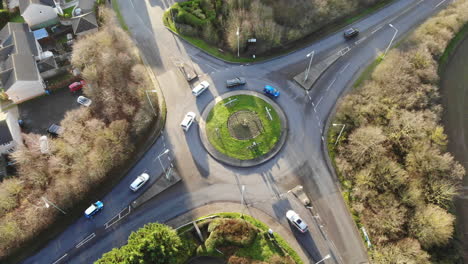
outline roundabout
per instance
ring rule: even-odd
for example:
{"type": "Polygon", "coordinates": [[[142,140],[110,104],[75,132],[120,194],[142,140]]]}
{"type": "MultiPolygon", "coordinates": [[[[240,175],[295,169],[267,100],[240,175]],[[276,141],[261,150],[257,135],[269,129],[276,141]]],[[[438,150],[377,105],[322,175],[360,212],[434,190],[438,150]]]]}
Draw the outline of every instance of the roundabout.
{"type": "Polygon", "coordinates": [[[287,132],[287,122],[286,117],[283,111],[276,102],[264,95],[256,92],[240,90],[226,93],[210,102],[203,112],[200,122],[200,137],[204,147],[212,157],[221,162],[229,165],[243,167],[251,167],[266,162],[277,154],[286,140],[287,132]]]}

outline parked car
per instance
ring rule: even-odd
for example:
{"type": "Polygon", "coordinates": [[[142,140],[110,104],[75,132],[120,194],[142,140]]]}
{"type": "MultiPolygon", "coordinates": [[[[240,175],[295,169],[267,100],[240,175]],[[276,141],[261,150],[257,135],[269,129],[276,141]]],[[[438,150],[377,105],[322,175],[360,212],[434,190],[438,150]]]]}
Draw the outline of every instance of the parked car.
{"type": "Polygon", "coordinates": [[[103,209],[104,203],[100,201],[98,201],[94,203],[89,207],[85,210],[85,217],[90,218],[103,209]]]}
{"type": "Polygon", "coordinates": [[[209,83],[207,81],[203,81],[200,83],[192,89],[192,94],[197,97],[198,96],[203,92],[209,87],[209,83]]]}
{"type": "Polygon", "coordinates": [[[188,112],[184,118],[181,124],[182,128],[185,130],[183,131],[188,131],[190,127],[194,121],[196,117],[196,114],[193,112],[188,112]]]}
{"type": "Polygon", "coordinates": [[[346,39],[350,39],[355,37],[359,34],[359,30],[355,28],[350,28],[344,31],[344,38],[346,39]]]}
{"type": "Polygon", "coordinates": [[[147,173],[143,173],[140,175],[131,183],[130,188],[131,190],[135,192],[141,188],[149,179],[149,175],[147,173]]]}
{"type": "Polygon", "coordinates": [[[246,82],[245,78],[241,77],[235,77],[237,78],[227,80],[226,83],[226,87],[228,87],[228,88],[246,84],[246,82]]]}
{"type": "Polygon", "coordinates": [[[266,95],[269,95],[274,97],[278,97],[280,94],[280,92],[275,88],[269,85],[265,85],[263,91],[266,95]]]}
{"type": "Polygon", "coordinates": [[[69,85],[69,88],[72,93],[76,93],[74,92],[81,90],[86,84],[84,80],[82,80],[78,82],[75,82],[69,85]]]}
{"type": "Polygon", "coordinates": [[[58,136],[63,133],[63,128],[61,126],[54,124],[52,124],[47,130],[47,132],[53,136],[58,136]]]}
{"type": "Polygon", "coordinates": [[[82,105],[88,107],[91,105],[92,101],[92,100],[88,98],[83,96],[79,96],[77,99],[77,102],[82,105]]]}
{"type": "Polygon", "coordinates": [[[307,232],[308,228],[308,226],[300,217],[295,211],[291,210],[288,210],[286,214],[287,219],[300,231],[303,233],[307,232]]]}

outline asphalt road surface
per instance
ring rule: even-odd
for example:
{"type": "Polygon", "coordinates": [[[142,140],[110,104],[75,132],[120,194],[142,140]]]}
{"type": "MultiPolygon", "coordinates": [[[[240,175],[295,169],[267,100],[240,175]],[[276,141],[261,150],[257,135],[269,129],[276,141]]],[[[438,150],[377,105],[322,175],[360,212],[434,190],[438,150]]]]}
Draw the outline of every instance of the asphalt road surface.
{"type": "Polygon", "coordinates": [[[450,2],[438,0],[398,1],[351,25],[360,29],[360,37],[345,42],[340,31],[312,44],[308,47],[282,57],[258,64],[244,65],[226,63],[216,59],[187,44],[168,31],[162,24],[162,14],[175,1],[147,0],[119,0],[120,6],[133,38],[151,67],[164,93],[168,110],[168,116],[164,136],[160,138],[122,181],[109,194],[96,194],[96,199],[101,199],[105,205],[105,209],[90,221],[82,217],[33,256],[22,263],[91,263],[114,247],[124,245],[129,234],[146,223],[155,221],[163,222],[203,205],[219,201],[240,201],[241,185],[246,186],[245,199],[248,206],[257,208],[274,217],[286,227],[290,228],[284,216],[290,208],[297,210],[312,227],[307,236],[295,235],[310,262],[314,263],[329,253],[333,256],[325,263],[368,263],[367,253],[359,233],[343,201],[336,176],[328,164],[324,142],[324,132],[328,125],[327,121],[341,95],[349,88],[358,75],[380,52],[385,52],[396,32],[394,44],[421,23],[450,2]],[[215,97],[228,91],[224,81],[235,76],[244,76],[248,83],[243,89],[258,91],[267,83],[280,89],[282,95],[276,100],[288,117],[289,132],[286,144],[276,157],[258,167],[240,169],[220,164],[208,155],[201,144],[196,123],[186,134],[180,127],[180,123],[186,112],[193,111],[199,115],[207,104],[215,97]],[[130,183],[142,171],[148,171],[153,180],[164,171],[156,157],[167,148],[183,181],[137,209],[128,209],[130,203],[138,196],[127,188],[130,183]],[[308,62],[306,54],[315,50],[315,63],[337,52],[347,52],[321,76],[309,93],[292,81],[292,77],[304,70],[308,62]],[[191,65],[201,74],[200,79],[210,82],[210,88],[197,98],[192,95],[189,86],[175,65],[183,61],[191,65]],[[310,213],[295,199],[284,193],[298,184],[302,184],[312,201],[314,216],[310,213]],[[122,219],[114,224],[110,220],[120,212],[122,219]]]}

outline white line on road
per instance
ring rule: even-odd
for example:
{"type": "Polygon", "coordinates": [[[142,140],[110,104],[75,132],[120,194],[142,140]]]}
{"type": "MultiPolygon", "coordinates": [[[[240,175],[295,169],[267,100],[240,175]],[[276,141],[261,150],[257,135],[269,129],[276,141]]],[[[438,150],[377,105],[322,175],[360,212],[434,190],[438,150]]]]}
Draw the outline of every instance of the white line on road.
{"type": "Polygon", "coordinates": [[[342,49],[338,52],[340,55],[340,56],[344,56],[346,53],[350,51],[350,49],[348,46],[342,49]]]}
{"type": "Polygon", "coordinates": [[[314,107],[315,110],[315,104],[312,102],[311,102],[313,107],[314,107]]]}
{"type": "Polygon", "coordinates": [[[327,92],[332,85],[333,85],[336,80],[336,76],[331,83],[329,85],[326,90],[327,92]]]}
{"type": "Polygon", "coordinates": [[[321,97],[320,98],[316,106],[317,108],[321,102],[323,98],[323,96],[321,97]]]}
{"type": "Polygon", "coordinates": [[[382,25],[380,26],[371,32],[371,34],[373,34],[377,32],[378,31],[383,28],[384,25],[382,25]]]}
{"type": "Polygon", "coordinates": [[[68,254],[67,253],[65,254],[54,262],[51,264],[55,264],[59,262],[67,256],[68,254]]]}
{"type": "Polygon", "coordinates": [[[218,71],[218,69],[214,67],[209,64],[204,64],[207,66],[215,70],[216,71],[218,71]]]}
{"type": "Polygon", "coordinates": [[[357,45],[364,41],[364,39],[365,41],[367,37],[362,37],[362,38],[356,41],[355,44],[357,45]]]}
{"type": "Polygon", "coordinates": [[[324,141],[325,141],[323,136],[321,137],[323,142],[324,141]]]}
{"type": "Polygon", "coordinates": [[[339,74],[342,74],[350,65],[350,63],[346,64],[340,71],[339,74]]]}
{"type": "Polygon", "coordinates": [[[435,6],[434,9],[438,7],[446,1],[447,0],[443,0],[435,6]]]}
{"type": "Polygon", "coordinates": [[[96,235],[97,234],[93,233],[87,237],[77,244],[75,247],[78,248],[82,246],[88,242],[96,236],[96,235]]]}
{"type": "Polygon", "coordinates": [[[315,106],[314,108],[314,112],[317,113],[315,106]]]}

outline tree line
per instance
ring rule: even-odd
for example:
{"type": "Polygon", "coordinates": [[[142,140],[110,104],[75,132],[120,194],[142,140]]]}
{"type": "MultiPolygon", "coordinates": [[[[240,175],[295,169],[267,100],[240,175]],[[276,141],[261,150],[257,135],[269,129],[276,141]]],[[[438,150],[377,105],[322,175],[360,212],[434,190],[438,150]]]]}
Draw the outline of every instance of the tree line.
{"type": "Polygon", "coordinates": [[[459,260],[454,235],[454,224],[455,220],[453,200],[460,190],[461,180],[465,173],[464,169],[446,149],[448,139],[441,124],[442,107],[438,90],[438,61],[449,42],[468,20],[468,1],[456,1],[435,16],[427,20],[395,49],[391,50],[385,58],[376,66],[369,79],[343,99],[338,107],[334,122],[346,124],[345,130],[335,149],[333,146],[339,131],[333,128],[329,135],[331,150],[335,155],[334,159],[343,188],[345,198],[358,225],[366,228],[373,246],[369,251],[373,263],[455,263],[459,260]]]}
{"type": "MultiPolygon", "coordinates": [[[[106,9],[100,9],[100,30],[95,34],[84,36],[74,43],[71,61],[74,67],[80,69],[83,77],[89,85],[84,88],[84,94],[93,101],[90,107],[83,107],[67,112],[60,124],[64,130],[58,138],[49,138],[49,154],[41,153],[39,145],[39,134],[23,134],[24,146],[19,147],[12,155],[18,170],[17,176],[4,180],[0,185],[0,258],[4,258],[33,240],[42,238],[37,236],[59,220],[61,213],[51,207],[45,209],[44,197],[69,213],[84,209],[75,206],[88,203],[92,193],[104,183],[110,182],[114,176],[108,173],[118,166],[127,162],[134,149],[134,144],[151,125],[155,117],[144,91],[154,89],[144,66],[141,64],[137,49],[127,33],[118,27],[113,12],[106,9]]],[[[152,103],[157,111],[158,102],[156,96],[151,96],[152,103]]]]}

